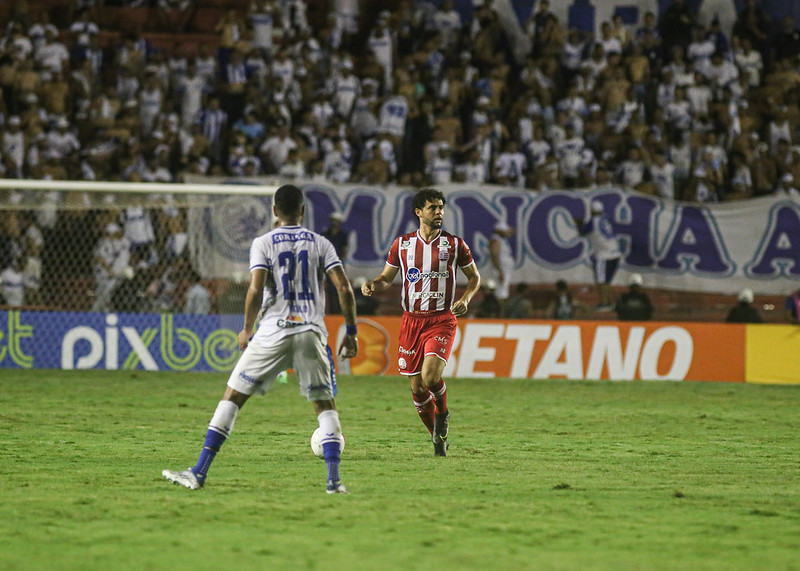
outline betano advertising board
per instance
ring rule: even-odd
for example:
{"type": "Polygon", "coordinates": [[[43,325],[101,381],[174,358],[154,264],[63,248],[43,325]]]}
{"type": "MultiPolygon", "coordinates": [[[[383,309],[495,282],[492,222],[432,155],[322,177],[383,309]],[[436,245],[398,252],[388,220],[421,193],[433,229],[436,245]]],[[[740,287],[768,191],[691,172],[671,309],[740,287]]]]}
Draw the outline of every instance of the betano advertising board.
{"type": "MultiPolygon", "coordinates": [[[[453,353],[445,372],[446,376],[485,378],[585,379],[599,380],[708,381],[800,384],[800,326],[648,322],[540,321],[461,319],[453,353]]],[[[198,316],[159,314],[112,314],[20,311],[0,311],[0,368],[205,371],[227,373],[238,359],[237,334],[242,322],[239,316],[198,316]]],[[[360,375],[397,375],[399,317],[359,317],[359,354],[354,360],[337,362],[338,372],[360,375]]],[[[327,318],[331,346],[335,346],[344,329],[342,317],[327,318]]]]}

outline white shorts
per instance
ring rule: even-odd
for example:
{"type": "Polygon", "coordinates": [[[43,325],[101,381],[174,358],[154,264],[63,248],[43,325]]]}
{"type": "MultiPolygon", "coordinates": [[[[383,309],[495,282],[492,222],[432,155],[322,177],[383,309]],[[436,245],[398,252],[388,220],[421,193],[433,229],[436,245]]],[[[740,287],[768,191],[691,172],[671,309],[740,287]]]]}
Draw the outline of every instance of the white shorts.
{"type": "Polygon", "coordinates": [[[227,386],[245,395],[263,394],[272,387],[278,374],[292,367],[298,377],[301,394],[311,401],[329,400],[336,396],[336,380],[332,353],[320,334],[314,331],[307,331],[286,336],[268,347],[255,342],[251,342],[238,361],[229,378],[227,386]]]}

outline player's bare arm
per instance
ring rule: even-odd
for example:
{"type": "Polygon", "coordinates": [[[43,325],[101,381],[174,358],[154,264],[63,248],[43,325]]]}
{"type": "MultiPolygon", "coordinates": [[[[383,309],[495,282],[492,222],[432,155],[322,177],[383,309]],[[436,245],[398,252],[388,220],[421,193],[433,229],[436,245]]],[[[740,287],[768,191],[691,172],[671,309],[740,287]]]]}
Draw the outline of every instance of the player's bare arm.
{"type": "Polygon", "coordinates": [[[245,301],[245,317],[244,326],[238,336],[239,346],[241,350],[246,349],[250,339],[253,335],[255,330],[255,323],[263,301],[263,293],[266,281],[267,269],[256,269],[251,272],[251,277],[245,301]]]}
{"type": "Polygon", "coordinates": [[[469,304],[474,296],[480,288],[481,280],[480,274],[474,262],[461,268],[468,281],[466,288],[461,298],[454,303],[452,307],[453,314],[457,317],[467,314],[469,304]]]}
{"type": "Polygon", "coordinates": [[[374,293],[381,293],[389,289],[400,268],[387,264],[386,264],[381,274],[374,279],[366,281],[361,287],[362,294],[366,296],[370,296],[374,293]]]}
{"type": "Polygon", "coordinates": [[[327,274],[337,292],[348,333],[344,336],[338,348],[338,353],[340,357],[347,358],[352,358],[356,356],[358,351],[358,344],[355,332],[356,326],[356,318],[355,299],[352,288],[342,267],[343,266],[337,265],[330,270],[327,274]]]}

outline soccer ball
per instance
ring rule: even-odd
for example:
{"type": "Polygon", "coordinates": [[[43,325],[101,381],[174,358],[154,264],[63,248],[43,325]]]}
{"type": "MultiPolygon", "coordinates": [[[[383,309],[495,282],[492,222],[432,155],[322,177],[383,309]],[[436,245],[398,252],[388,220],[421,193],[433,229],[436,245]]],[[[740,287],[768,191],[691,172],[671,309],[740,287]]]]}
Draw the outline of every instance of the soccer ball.
{"type": "MultiPolygon", "coordinates": [[[[323,448],[321,440],[322,438],[322,430],[318,427],[311,436],[310,440],[310,444],[311,450],[313,454],[320,458],[324,458],[323,448]]],[[[339,440],[340,442],[340,452],[344,451],[345,445],[345,438],[343,434],[340,434],[339,440]]]]}

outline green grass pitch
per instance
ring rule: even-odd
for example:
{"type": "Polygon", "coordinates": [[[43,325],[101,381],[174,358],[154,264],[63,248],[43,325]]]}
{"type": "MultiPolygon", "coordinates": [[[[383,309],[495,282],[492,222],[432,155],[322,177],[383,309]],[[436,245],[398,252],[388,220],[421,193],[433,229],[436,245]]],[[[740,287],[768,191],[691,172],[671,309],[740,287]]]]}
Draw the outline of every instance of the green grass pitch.
{"type": "Polygon", "coordinates": [[[87,371],[4,371],[0,383],[0,569],[405,569],[800,569],[800,387],[692,383],[531,381],[448,379],[451,425],[450,456],[438,459],[414,410],[405,380],[397,377],[342,377],[337,401],[347,441],[341,475],[352,494],[330,496],[324,493],[325,464],[311,454],[307,440],[317,424],[311,404],[299,396],[296,385],[279,385],[264,397],[253,397],[240,414],[234,431],[210,471],[205,490],[192,491],[172,485],[160,477],[163,468],[183,469],[195,463],[210,416],[223,391],[226,375],[87,371]]]}

